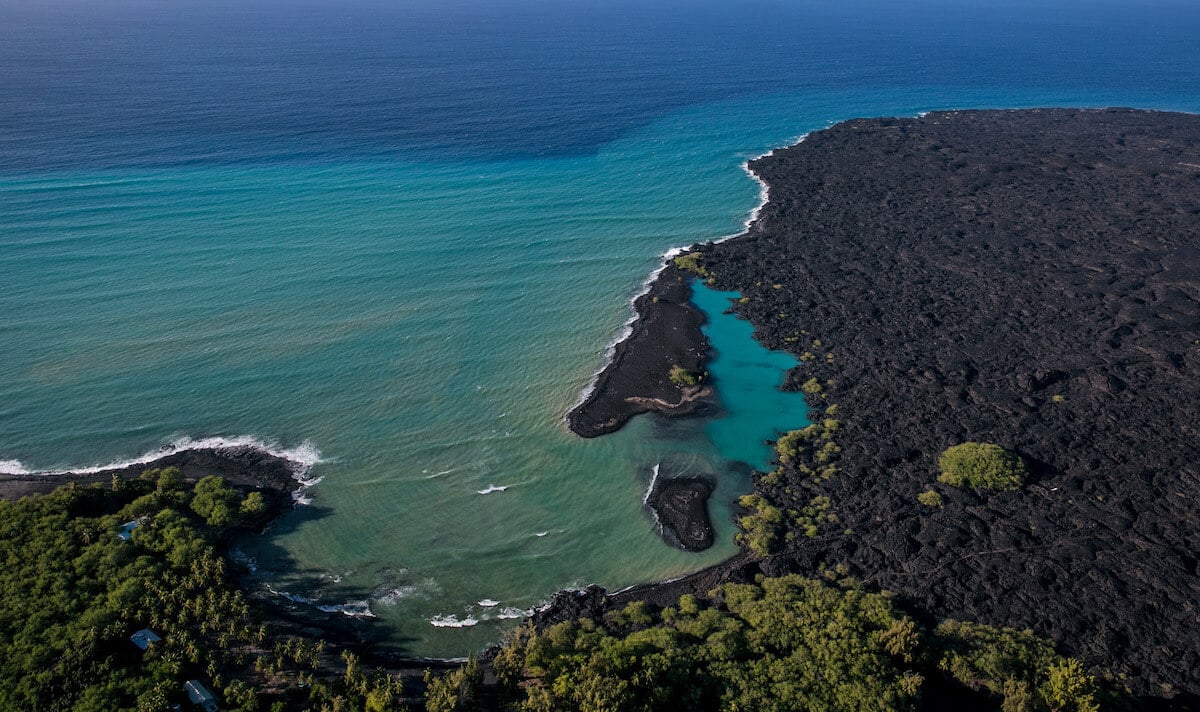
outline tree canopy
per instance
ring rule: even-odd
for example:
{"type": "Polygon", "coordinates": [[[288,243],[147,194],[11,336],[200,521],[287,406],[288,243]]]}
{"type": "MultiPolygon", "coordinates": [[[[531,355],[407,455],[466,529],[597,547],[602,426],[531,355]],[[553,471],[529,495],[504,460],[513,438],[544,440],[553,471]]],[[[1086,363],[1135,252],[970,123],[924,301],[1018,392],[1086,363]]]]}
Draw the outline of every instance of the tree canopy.
{"type": "Polygon", "coordinates": [[[982,489],[1005,490],[1017,489],[1023,484],[1026,474],[1025,462],[1018,455],[992,443],[966,442],[946,449],[941,455],[938,462],[940,470],[939,481],[954,486],[982,489]]]}

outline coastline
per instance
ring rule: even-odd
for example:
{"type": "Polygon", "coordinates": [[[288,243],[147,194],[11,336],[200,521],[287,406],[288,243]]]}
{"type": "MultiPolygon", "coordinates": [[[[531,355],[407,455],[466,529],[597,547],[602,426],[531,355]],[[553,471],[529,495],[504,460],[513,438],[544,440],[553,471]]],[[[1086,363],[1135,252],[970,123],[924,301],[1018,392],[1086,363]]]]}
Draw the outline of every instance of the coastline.
{"type": "Polygon", "coordinates": [[[629,327],[629,335],[613,347],[613,354],[607,365],[598,373],[590,390],[565,416],[565,422],[571,431],[583,438],[598,437],[618,430],[633,416],[649,412],[678,416],[696,413],[713,392],[707,385],[683,386],[672,383],[668,376],[673,367],[680,367],[693,374],[702,374],[709,344],[700,330],[704,315],[690,303],[691,290],[687,273],[668,261],[658,271],[646,290],[634,300],[635,317],[629,327]]]}
{"type": "Polygon", "coordinates": [[[633,416],[653,411],[668,416],[682,416],[694,413],[702,406],[696,402],[712,396],[711,392],[687,393],[663,383],[659,377],[662,365],[673,363],[699,372],[707,359],[708,343],[699,330],[704,318],[690,303],[690,288],[683,277],[685,293],[681,294],[677,285],[681,272],[673,261],[675,257],[695,250],[699,244],[714,244],[745,236],[751,232],[770,200],[770,185],[752,169],[755,162],[803,142],[811,134],[806,132],[784,146],[773,148],[743,162],[740,168],[759,185],[759,199],[744,221],[742,230],[704,243],[671,248],[661,255],[662,263],[652,271],[640,289],[630,300],[631,315],[605,349],[603,364],[593,375],[575,403],[564,413],[563,420],[569,430],[581,437],[591,438],[617,431],[633,416]],[[660,339],[665,334],[673,338],[668,344],[654,343],[650,337],[653,330],[660,339]],[[694,370],[684,362],[696,364],[694,370]]]}
{"type": "Polygon", "coordinates": [[[890,590],[931,621],[952,617],[1038,631],[1089,666],[1113,669],[1138,695],[1187,700],[1200,693],[1195,643],[1185,619],[1200,585],[1187,543],[1196,532],[1181,504],[1196,496],[1196,471],[1177,440],[1163,439],[1189,417],[1180,404],[1199,394],[1196,295],[1189,292],[1200,263],[1186,236],[1198,234],[1196,196],[1186,188],[1200,164],[1200,120],[1196,115],[1121,109],[1036,109],[926,112],[915,118],[852,119],[747,162],[746,171],[762,183],[767,199],[743,233],[694,246],[717,288],[740,291],[749,301],[734,307],[768,348],[828,355],[789,375],[787,389],[815,376],[841,410],[839,476],[815,484],[792,464],[769,484],[757,477],[755,491],[781,508],[800,510],[812,497],[828,497],[840,521],[761,559],[734,558],[677,581],[635,587],[589,603],[594,593],[554,602],[542,619],[638,600],[668,602],[680,592],[703,593],[705,582],[756,572],[806,574],[841,565],[873,590],[890,590]],[[974,439],[1000,442],[1020,453],[1033,469],[1033,481],[1014,495],[992,496],[937,486],[946,504],[932,510],[915,499],[936,480],[936,455],[950,444],[974,439]]]}
{"type": "Polygon", "coordinates": [[[261,489],[275,493],[285,500],[298,502],[303,490],[317,482],[307,478],[310,469],[319,459],[319,455],[302,456],[293,451],[273,449],[246,439],[236,439],[224,445],[208,444],[214,441],[185,441],[133,459],[104,465],[68,470],[0,472],[0,499],[14,499],[31,494],[45,493],[72,482],[82,484],[109,484],[113,477],[128,479],[136,477],[145,470],[178,467],[185,480],[192,481],[207,475],[219,475],[231,484],[246,489],[261,489]]]}
{"type": "MultiPolygon", "coordinates": [[[[1045,593],[1011,587],[999,593],[984,580],[977,593],[967,589],[981,577],[1005,574],[1003,558],[1021,565],[1041,566],[1037,576],[1054,576],[1057,584],[1070,585],[1059,577],[1064,573],[1083,582],[1093,566],[1107,559],[1130,567],[1123,579],[1105,563],[1107,582],[1091,580],[1106,596],[1134,584],[1155,585],[1162,566],[1188,567],[1175,549],[1189,534],[1172,530],[1165,542],[1136,520],[1150,512],[1149,527],[1162,526],[1163,519],[1153,513],[1156,499],[1171,503],[1172,487],[1185,491],[1188,485],[1155,472],[1130,470],[1130,463],[1105,450],[1105,466],[1121,468],[1122,480],[1089,466],[1085,474],[1055,455],[1053,438],[1065,433],[1085,438],[1099,433],[1073,425],[1063,426],[1046,436],[1029,437],[1029,429],[1065,401],[1062,411],[1093,416],[1097,403],[1101,413],[1130,413],[1130,393],[1145,387],[1146,365],[1185,377],[1183,392],[1191,392],[1192,351],[1148,348],[1136,341],[1156,335],[1138,326],[1105,331],[1101,342],[1115,350],[1148,351],[1141,361],[1115,359],[1096,366],[1060,365],[1045,356],[1026,360],[1017,372],[995,366],[983,370],[968,361],[946,361],[934,349],[932,371],[921,372],[916,366],[925,366],[912,348],[896,353],[913,361],[898,365],[869,341],[881,324],[829,296],[859,292],[833,290],[819,279],[860,279],[864,275],[817,268],[818,261],[794,259],[796,254],[838,247],[828,238],[805,248],[798,238],[812,235],[812,231],[785,232],[792,226],[771,224],[781,218],[780,207],[767,200],[748,221],[747,231],[697,246],[713,269],[719,286],[739,289],[754,298],[739,314],[763,328],[763,341],[773,348],[796,350],[785,341],[794,324],[779,325],[774,317],[783,305],[807,303],[806,324],[813,334],[837,338],[836,362],[813,364],[819,375],[840,379],[833,391],[846,409],[847,451],[842,460],[850,473],[816,490],[806,485],[802,492],[830,491],[847,520],[844,536],[828,531],[812,539],[801,539],[781,553],[757,560],[744,553],[687,576],[608,593],[597,587],[560,592],[529,618],[537,627],[579,616],[594,616],[633,601],[669,606],[683,593],[703,593],[722,581],[751,581],[756,574],[811,573],[819,566],[847,563],[868,587],[894,591],[906,602],[931,617],[966,615],[1003,625],[1030,625],[1097,666],[1109,644],[1122,652],[1137,651],[1136,662],[1118,670],[1131,678],[1142,695],[1165,690],[1194,694],[1186,654],[1165,673],[1145,671],[1163,662],[1153,651],[1138,650],[1147,635],[1117,638],[1145,616],[1134,611],[1129,622],[1104,620],[1103,637],[1093,632],[1080,618],[1085,612],[1096,626],[1096,609],[1072,615],[1058,598],[1051,609],[1064,620],[1047,623],[1030,617],[1047,611],[1045,593]],[[1032,464],[1035,480],[1022,492],[995,498],[964,491],[942,491],[948,503],[938,511],[927,511],[914,504],[915,493],[932,478],[930,463],[938,442],[975,436],[980,430],[997,439],[1008,438],[1032,464]],[[949,412],[961,420],[951,425],[923,423],[907,414],[900,442],[895,432],[887,433],[861,403],[896,403],[906,397],[918,408],[952,400],[949,412]],[[1130,545],[1166,560],[1130,562],[1113,536],[1126,532],[1138,538],[1130,545]],[[772,268],[785,290],[753,289],[748,276],[772,268]],[[978,409],[998,405],[1006,418],[981,419],[978,409]],[[1019,598],[1026,610],[996,602],[1000,593],[1019,598]],[[764,252],[789,249],[787,260],[765,261],[764,252]],[[751,247],[732,239],[745,237],[762,241],[751,247]],[[1075,527],[1085,534],[1064,534],[1054,528],[1075,527]],[[896,388],[896,376],[912,381],[904,388],[896,388]],[[895,522],[881,520],[879,511],[895,516],[895,522]],[[1007,381],[986,381],[993,374],[1002,374],[1007,381]],[[894,480],[879,476],[901,472],[894,480]],[[1069,568],[1083,563],[1083,572],[1069,568]],[[878,452],[865,452],[881,443],[878,452]]],[[[231,471],[247,467],[242,485],[263,486],[270,480],[290,497],[302,487],[294,472],[279,478],[288,461],[248,446],[243,450],[201,449],[172,453],[154,461],[78,473],[0,475],[0,487],[55,487],[73,480],[104,483],[113,475],[132,476],[144,469],[181,463],[196,474],[222,474],[204,463],[222,460],[231,471]]],[[[613,376],[636,360],[628,354],[639,344],[653,341],[672,316],[691,324],[678,290],[681,270],[669,262],[656,272],[646,291],[637,298],[629,336],[613,346],[614,355],[574,411],[604,391],[614,392],[613,376]],[[670,297],[657,325],[637,308],[639,301],[652,316],[664,297],[670,297]]],[[[400,670],[432,665],[452,666],[461,661],[406,657],[373,646],[362,622],[306,609],[289,617],[292,632],[339,636],[343,645],[365,647],[400,670]]],[[[985,114],[1014,119],[1026,115],[1056,117],[1052,111],[934,112],[915,119],[861,119],[834,126],[839,141],[850,141],[845,131],[893,137],[923,121],[926,129],[961,116],[977,119],[985,114]]],[[[796,166],[786,148],[774,150],[748,162],[744,168],[760,182],[767,197],[772,189],[754,168],[769,165],[790,192],[813,187],[798,183],[812,166],[796,166]]],[[[943,348],[966,327],[949,325],[935,312],[912,311],[908,304],[911,330],[900,333],[915,346],[931,342],[943,348]]],[[[1194,572],[1189,579],[1164,579],[1154,593],[1171,605],[1188,606],[1188,591],[1195,589],[1194,572]]],[[[589,427],[611,433],[630,417],[622,408],[646,406],[628,399],[653,397],[622,394],[612,419],[597,418],[589,427]]],[[[1145,437],[1157,421],[1133,418],[1133,430],[1122,430],[1120,424],[1096,426],[1100,435],[1145,437]]],[[[857,245],[859,266],[880,246],[869,242],[857,245]]],[[[936,255],[922,255],[931,262],[913,267],[910,255],[900,255],[911,269],[929,271],[936,255]]],[[[1073,458],[1087,451],[1072,443],[1059,443],[1073,458]]],[[[783,499],[778,489],[756,482],[756,490],[783,499]]],[[[1168,624],[1187,633],[1174,617],[1152,628],[1161,633],[1168,624]]],[[[984,276],[956,263],[957,275],[984,276]]],[[[1018,167],[999,165],[998,175],[1013,173],[1018,167]]],[[[879,259],[871,267],[877,271],[892,264],[879,259]]],[[[1092,598],[1066,595],[1072,605],[1092,598]]],[[[1193,265],[1185,254],[1171,263],[1193,265]]],[[[925,411],[915,410],[929,422],[937,419],[925,411]]],[[[1115,112],[1067,112],[1098,116],[1115,112]]],[[[684,353],[695,354],[695,343],[687,344],[684,353]]],[[[1178,165],[1200,167],[1190,158],[1178,165]]],[[[668,415],[694,411],[667,409],[668,415]]],[[[1138,320],[1150,320],[1149,314],[1137,313],[1138,320]]],[[[868,278],[880,272],[863,269],[868,278]]]]}

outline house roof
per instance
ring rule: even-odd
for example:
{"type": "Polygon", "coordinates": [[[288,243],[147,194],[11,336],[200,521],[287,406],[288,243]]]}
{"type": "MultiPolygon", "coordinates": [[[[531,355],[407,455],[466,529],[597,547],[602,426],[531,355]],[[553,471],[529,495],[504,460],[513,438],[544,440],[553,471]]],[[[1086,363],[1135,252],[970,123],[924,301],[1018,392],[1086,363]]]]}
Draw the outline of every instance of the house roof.
{"type": "Polygon", "coordinates": [[[139,520],[132,520],[134,521],[127,522],[121,525],[118,530],[117,535],[121,540],[129,541],[131,538],[133,530],[139,526],[139,520]]]}
{"type": "Polygon", "coordinates": [[[217,704],[215,695],[205,686],[199,680],[189,680],[184,684],[184,688],[188,695],[190,701],[195,704],[202,706],[205,710],[217,710],[217,704]]]}
{"type": "Polygon", "coordinates": [[[160,637],[149,629],[141,629],[130,636],[130,640],[138,647],[143,650],[147,650],[151,644],[162,641],[160,637]]]}

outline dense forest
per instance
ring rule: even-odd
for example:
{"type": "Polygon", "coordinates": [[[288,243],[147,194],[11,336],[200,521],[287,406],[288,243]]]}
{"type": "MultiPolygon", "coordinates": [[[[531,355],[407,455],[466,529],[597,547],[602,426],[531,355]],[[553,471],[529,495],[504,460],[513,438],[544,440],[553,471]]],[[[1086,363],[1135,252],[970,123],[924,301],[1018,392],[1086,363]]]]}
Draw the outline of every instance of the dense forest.
{"type": "MultiPolygon", "coordinates": [[[[567,621],[539,630],[528,624],[514,632],[492,662],[502,697],[521,712],[717,710],[771,712],[794,710],[915,710],[934,700],[939,709],[1001,709],[1005,712],[1090,712],[1125,708],[1116,685],[1088,674],[1076,660],[1057,655],[1052,645],[1032,633],[948,620],[929,630],[899,610],[888,595],[866,592],[854,581],[831,572],[825,581],[793,575],[761,579],[753,584],[725,584],[702,598],[685,594],[675,606],[656,611],[639,601],[598,618],[567,621]]],[[[471,666],[432,684],[428,699],[430,712],[468,710],[479,695],[478,677],[471,666]]]]}
{"type": "Polygon", "coordinates": [[[0,503],[0,710],[155,711],[190,704],[183,683],[195,679],[212,692],[222,709],[400,710],[400,683],[388,674],[367,672],[352,653],[335,660],[338,675],[315,673],[326,653],[321,642],[275,636],[259,619],[227,571],[221,547],[238,528],[259,526],[269,514],[262,493],[238,491],[216,476],[185,483],[176,470],[150,470],[131,480],[114,479],[110,487],[66,485],[50,493],[0,503]],[[147,628],[157,638],[142,651],[130,637],[147,628]]]}

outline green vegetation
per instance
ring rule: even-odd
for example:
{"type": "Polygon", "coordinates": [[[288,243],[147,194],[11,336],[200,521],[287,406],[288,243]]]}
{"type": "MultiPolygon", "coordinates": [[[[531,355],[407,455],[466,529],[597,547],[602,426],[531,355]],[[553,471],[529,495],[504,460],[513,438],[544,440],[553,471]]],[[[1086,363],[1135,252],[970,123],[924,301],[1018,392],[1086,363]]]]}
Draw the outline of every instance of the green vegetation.
{"type": "MultiPolygon", "coordinates": [[[[790,431],[779,438],[775,445],[776,454],[781,464],[787,465],[805,456],[818,465],[826,465],[842,450],[833,439],[841,424],[836,418],[828,417],[800,429],[790,431]]],[[[807,476],[815,474],[813,470],[805,465],[798,465],[797,469],[807,476]]],[[[830,406],[826,413],[832,415],[837,413],[837,406],[830,406]]],[[[836,468],[827,467],[824,479],[836,471],[836,468]]],[[[818,415],[809,415],[815,419],[818,415]]]]}
{"type": "Polygon", "coordinates": [[[324,645],[290,638],[267,648],[268,629],[255,620],[245,595],[236,588],[217,547],[234,527],[260,523],[269,509],[261,492],[243,495],[219,477],[206,477],[189,486],[176,469],[149,470],[133,480],[114,479],[110,487],[66,485],[49,494],[0,502],[0,651],[0,710],[155,711],[188,702],[182,686],[187,679],[201,679],[229,710],[306,709],[325,712],[401,711],[399,681],[383,672],[366,673],[354,655],[343,655],[345,672],[332,680],[313,677],[324,645]],[[143,652],[134,646],[129,635],[146,627],[162,638],[143,652]],[[127,541],[117,536],[123,524],[136,521],[127,541]]]}
{"type": "Polygon", "coordinates": [[[342,654],[345,670],[340,679],[312,682],[308,702],[303,708],[328,712],[401,712],[406,709],[401,703],[402,685],[398,679],[381,670],[369,673],[364,670],[357,656],[347,651],[342,654]]]}
{"type": "Polygon", "coordinates": [[[991,443],[968,442],[945,449],[938,462],[941,473],[938,480],[943,483],[961,487],[970,487],[979,489],[1010,490],[1020,487],[1026,475],[1025,464],[1019,456],[991,443]]]}
{"type": "Polygon", "coordinates": [[[242,497],[215,477],[192,490],[180,482],[178,472],[149,470],[139,478],[104,487],[67,485],[47,495],[0,503],[0,625],[0,709],[160,710],[182,697],[182,682],[192,676],[212,681],[218,671],[235,662],[241,651],[262,641],[264,630],[254,624],[245,597],[232,586],[224,563],[212,546],[221,529],[238,522],[242,497]],[[143,654],[128,640],[132,632],[148,627],[163,638],[143,654]],[[117,536],[118,527],[134,519],[140,522],[127,542],[117,536]]]}
{"type": "Polygon", "coordinates": [[[426,712],[469,712],[476,709],[481,696],[483,681],[483,673],[475,659],[471,658],[464,667],[441,676],[436,676],[426,670],[425,680],[428,686],[425,697],[426,712]]]}
{"type": "MultiPolygon", "coordinates": [[[[850,578],[836,585],[792,575],[760,579],[754,584],[726,584],[702,597],[683,595],[676,606],[652,613],[644,603],[599,618],[565,622],[537,632],[529,623],[512,632],[493,662],[502,700],[517,712],[650,712],[682,709],[781,712],[789,710],[911,710],[931,679],[988,692],[1004,702],[1006,712],[1095,712],[1106,692],[1076,661],[1056,655],[1049,643],[1029,633],[949,621],[931,633],[897,609],[888,595],[867,593],[850,578]]],[[[454,696],[460,678],[447,678],[428,699],[438,699],[430,711],[467,709],[464,698],[477,693],[466,686],[463,698],[454,696]]],[[[828,575],[834,579],[845,570],[839,567],[828,575]]]]}
{"type": "Polygon", "coordinates": [[[701,277],[707,279],[713,276],[702,263],[702,255],[697,252],[691,252],[676,256],[673,260],[674,264],[680,269],[692,272],[701,277]]]}
{"type": "Polygon", "coordinates": [[[904,669],[901,659],[914,656],[912,642],[897,631],[908,619],[897,615],[886,597],[854,591],[842,591],[811,580],[790,576],[765,580],[759,585],[726,585],[714,592],[710,603],[686,595],[647,625],[606,627],[589,620],[558,624],[539,634],[525,626],[514,633],[495,660],[496,675],[515,709],[528,712],[710,709],[778,711],[804,709],[871,710],[910,708],[922,681],[919,675],[904,669]]]}
{"type": "Polygon", "coordinates": [[[801,390],[808,395],[817,395],[823,392],[823,388],[818,378],[812,377],[801,386],[801,390]]]}
{"type": "Polygon", "coordinates": [[[696,386],[700,379],[693,373],[679,365],[674,365],[670,370],[668,376],[669,380],[676,385],[682,387],[696,386]]]}
{"type": "Polygon", "coordinates": [[[1004,711],[1051,710],[1057,712],[1098,712],[1105,694],[1094,677],[1087,674],[1076,660],[1058,656],[1049,642],[1037,637],[1030,630],[1018,631],[950,620],[939,625],[935,632],[940,648],[938,667],[963,684],[976,689],[985,689],[1004,698],[1004,711]]]}
{"type": "Polygon", "coordinates": [[[738,504],[749,512],[737,519],[737,524],[743,531],[736,535],[736,540],[745,546],[750,552],[759,557],[765,557],[773,552],[779,540],[784,519],[782,511],[757,494],[750,494],[739,498],[738,504]]]}
{"type": "Polygon", "coordinates": [[[798,512],[791,514],[799,531],[809,538],[814,538],[818,535],[820,525],[826,522],[837,522],[837,516],[829,511],[832,505],[830,498],[826,496],[816,496],[798,512]]]}
{"type": "MultiPolygon", "coordinates": [[[[254,660],[252,676],[243,670],[242,675],[257,681],[258,689],[243,684],[243,705],[237,708],[243,711],[301,709],[316,712],[404,712],[407,708],[401,702],[402,686],[398,679],[382,670],[366,671],[358,656],[348,651],[340,654],[341,672],[332,666],[325,667],[324,677],[316,677],[325,648],[324,641],[311,642],[297,638],[288,638],[276,643],[271,654],[259,654],[254,660]],[[275,693],[269,708],[263,705],[266,689],[275,693]]],[[[229,688],[225,688],[226,704],[233,705],[229,688]]]]}
{"type": "MultiPolygon", "coordinates": [[[[241,495],[234,489],[228,486],[221,477],[209,476],[198,481],[195,486],[191,506],[192,510],[203,518],[210,527],[227,527],[237,519],[241,503],[241,495]]],[[[246,501],[245,505],[249,509],[255,506],[246,501]]],[[[261,495],[259,495],[259,505],[261,508],[261,495]]]]}
{"type": "Polygon", "coordinates": [[[937,491],[930,489],[919,493],[916,500],[922,505],[933,508],[941,508],[943,505],[943,498],[937,491]]]}

